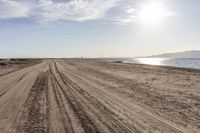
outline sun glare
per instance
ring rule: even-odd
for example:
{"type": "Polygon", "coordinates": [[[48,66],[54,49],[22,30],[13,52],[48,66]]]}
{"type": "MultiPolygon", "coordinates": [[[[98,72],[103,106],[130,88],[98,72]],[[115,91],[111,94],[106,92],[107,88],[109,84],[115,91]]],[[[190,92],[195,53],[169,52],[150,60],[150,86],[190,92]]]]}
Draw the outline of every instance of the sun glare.
{"type": "Polygon", "coordinates": [[[160,1],[148,1],[150,2],[143,3],[140,7],[138,14],[138,16],[142,22],[153,25],[154,24],[158,24],[162,22],[160,21],[163,21],[167,17],[172,15],[172,13],[166,9],[165,5],[166,4],[160,1]]]}
{"type": "Polygon", "coordinates": [[[135,59],[142,64],[156,65],[162,65],[162,62],[166,59],[162,58],[137,58],[139,59],[135,59]]]}

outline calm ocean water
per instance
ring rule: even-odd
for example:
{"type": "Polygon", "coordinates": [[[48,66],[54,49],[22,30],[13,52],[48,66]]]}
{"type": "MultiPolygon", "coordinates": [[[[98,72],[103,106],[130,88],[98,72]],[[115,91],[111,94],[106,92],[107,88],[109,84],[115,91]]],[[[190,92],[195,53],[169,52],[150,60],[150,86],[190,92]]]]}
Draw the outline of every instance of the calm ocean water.
{"type": "Polygon", "coordinates": [[[175,59],[161,58],[129,58],[127,59],[123,59],[123,63],[126,63],[141,64],[158,65],[165,66],[169,66],[180,67],[187,68],[200,69],[200,59],[192,58],[188,59],[188,58],[179,59],[173,58],[175,59]]]}

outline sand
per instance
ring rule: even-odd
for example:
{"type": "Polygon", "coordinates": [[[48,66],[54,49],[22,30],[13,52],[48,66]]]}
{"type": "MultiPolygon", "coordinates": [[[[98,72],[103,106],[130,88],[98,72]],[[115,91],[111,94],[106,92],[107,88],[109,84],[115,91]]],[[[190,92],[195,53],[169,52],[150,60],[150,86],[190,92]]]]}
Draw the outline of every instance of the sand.
{"type": "Polygon", "coordinates": [[[65,59],[43,60],[41,63],[32,65],[16,71],[12,72],[0,77],[0,133],[19,133],[94,133],[138,133],[142,132],[163,133],[178,133],[182,132],[189,133],[200,133],[200,71],[198,70],[143,65],[139,65],[116,63],[91,60],[65,59]]]}

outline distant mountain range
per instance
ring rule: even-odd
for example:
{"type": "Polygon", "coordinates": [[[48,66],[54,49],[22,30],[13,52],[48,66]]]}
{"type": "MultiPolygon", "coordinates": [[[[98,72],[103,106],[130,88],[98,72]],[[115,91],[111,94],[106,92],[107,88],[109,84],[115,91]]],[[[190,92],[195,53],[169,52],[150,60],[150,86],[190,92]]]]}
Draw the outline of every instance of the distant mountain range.
{"type": "Polygon", "coordinates": [[[195,51],[190,51],[180,52],[172,53],[168,53],[157,55],[148,56],[147,58],[200,58],[200,50],[193,50],[195,51]]]}

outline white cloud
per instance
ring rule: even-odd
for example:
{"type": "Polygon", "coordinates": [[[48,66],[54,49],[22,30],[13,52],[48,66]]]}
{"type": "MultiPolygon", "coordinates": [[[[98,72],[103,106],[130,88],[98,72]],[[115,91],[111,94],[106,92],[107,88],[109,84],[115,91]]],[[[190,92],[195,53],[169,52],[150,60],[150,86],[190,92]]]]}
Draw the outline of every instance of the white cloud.
{"type": "Polygon", "coordinates": [[[104,17],[107,11],[115,5],[116,0],[73,0],[63,3],[56,3],[52,1],[48,0],[40,0],[38,7],[39,7],[41,20],[44,21],[49,21],[64,20],[68,20],[81,21],[97,19],[104,17]]]}
{"type": "Polygon", "coordinates": [[[126,0],[130,2],[126,3],[125,0],[1,0],[0,0],[0,20],[10,19],[17,18],[29,18],[38,22],[42,23],[46,23],[60,21],[79,21],[79,22],[91,20],[96,20],[101,19],[107,23],[107,22],[117,24],[125,24],[133,22],[139,19],[138,11],[142,10],[140,9],[140,5],[144,5],[145,1],[149,1],[150,0],[145,0],[141,1],[138,5],[134,3],[131,3],[132,0],[126,0]],[[115,11],[113,15],[112,13],[107,16],[108,11],[114,7],[116,7],[116,5],[118,10],[120,10],[119,12],[115,11]]]}
{"type": "Polygon", "coordinates": [[[130,6],[126,6],[128,7],[124,7],[123,12],[124,13],[120,15],[113,18],[111,18],[111,22],[115,24],[122,25],[124,25],[128,23],[134,22],[137,18],[135,17],[137,17],[135,12],[136,10],[136,9],[130,6]]]}
{"type": "Polygon", "coordinates": [[[106,14],[108,10],[115,6],[115,5],[118,0],[65,0],[57,2],[54,0],[21,0],[17,1],[11,0],[0,0],[0,20],[4,19],[8,19],[19,18],[28,17],[33,18],[40,22],[50,22],[62,20],[82,21],[99,19],[105,17],[106,14]]]}
{"type": "Polygon", "coordinates": [[[17,18],[27,17],[29,14],[30,8],[29,6],[22,2],[18,2],[11,0],[0,0],[0,19],[4,19],[17,18]]]}

